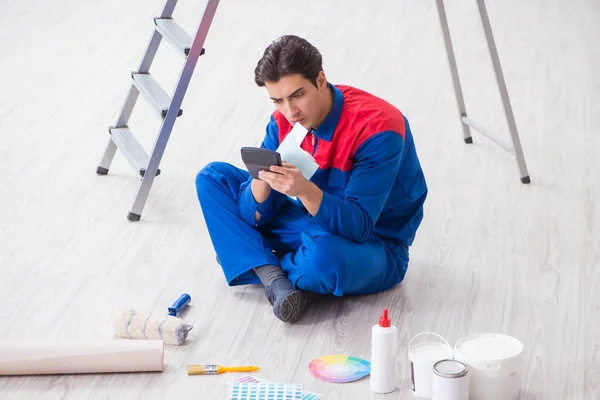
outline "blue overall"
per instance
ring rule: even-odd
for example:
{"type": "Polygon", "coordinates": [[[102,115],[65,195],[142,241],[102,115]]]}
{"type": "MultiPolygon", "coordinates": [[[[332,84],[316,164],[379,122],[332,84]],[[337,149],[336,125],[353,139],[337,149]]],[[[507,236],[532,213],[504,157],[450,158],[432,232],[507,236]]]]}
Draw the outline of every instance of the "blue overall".
{"type": "MultiPolygon", "coordinates": [[[[312,216],[301,203],[273,190],[265,202],[257,204],[250,189],[252,179],[247,172],[227,163],[219,162],[210,163],[197,174],[196,181],[197,194],[214,248],[229,286],[261,283],[252,269],[267,264],[280,266],[294,285],[300,289],[322,294],[355,295],[374,293],[386,290],[402,281],[406,273],[409,259],[408,248],[412,243],[423,216],[423,205],[427,192],[425,181],[417,156],[408,122],[400,112],[384,101],[355,88],[330,85],[334,95],[333,108],[321,126],[307,136],[301,147],[312,153],[320,168],[310,180],[323,191],[323,200],[316,215],[312,216]],[[255,212],[261,215],[255,222],[255,212]]],[[[262,147],[275,150],[292,127],[277,110],[271,118],[262,147]]]]}

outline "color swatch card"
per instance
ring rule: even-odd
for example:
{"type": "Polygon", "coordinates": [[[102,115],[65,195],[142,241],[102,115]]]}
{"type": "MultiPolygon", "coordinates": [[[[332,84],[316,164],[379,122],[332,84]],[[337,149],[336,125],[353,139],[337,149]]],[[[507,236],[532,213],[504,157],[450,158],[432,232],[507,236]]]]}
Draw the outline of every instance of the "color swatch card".
{"type": "MultiPolygon", "coordinates": [[[[256,384],[261,383],[274,383],[264,379],[258,379],[250,375],[246,375],[226,383],[231,386],[235,383],[252,383],[256,384]]],[[[322,394],[315,393],[304,390],[303,389],[302,400],[318,400],[324,397],[322,394]]]]}
{"type": "Polygon", "coordinates": [[[323,395],[315,393],[304,391],[303,393],[302,400],[318,400],[322,398],[323,396],[323,395]]]}
{"type": "MultiPolygon", "coordinates": [[[[304,390],[303,393],[302,400],[318,400],[322,398],[324,396],[321,394],[315,393],[304,390]]],[[[271,382],[263,379],[259,379],[260,382],[263,383],[273,383],[271,382]]]]}
{"type": "Polygon", "coordinates": [[[234,400],[302,400],[303,392],[303,385],[299,384],[258,383],[238,382],[234,382],[231,386],[229,399],[234,400]]]}
{"type": "Polygon", "coordinates": [[[227,385],[231,386],[235,383],[260,383],[261,381],[254,377],[249,375],[245,375],[238,378],[234,380],[227,382],[227,385]]]}
{"type": "Polygon", "coordinates": [[[312,360],[309,366],[310,372],[317,378],[328,382],[337,383],[343,383],[355,381],[370,374],[370,363],[363,359],[356,357],[345,355],[328,355],[312,360]]]}

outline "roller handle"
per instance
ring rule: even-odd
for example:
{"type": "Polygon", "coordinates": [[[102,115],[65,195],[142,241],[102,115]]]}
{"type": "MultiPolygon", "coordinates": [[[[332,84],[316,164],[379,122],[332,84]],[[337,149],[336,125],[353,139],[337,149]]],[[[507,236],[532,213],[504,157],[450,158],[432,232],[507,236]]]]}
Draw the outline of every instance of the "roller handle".
{"type": "Polygon", "coordinates": [[[183,293],[168,309],[168,315],[170,315],[176,317],[182,309],[186,307],[190,302],[191,298],[189,294],[183,293]]]}

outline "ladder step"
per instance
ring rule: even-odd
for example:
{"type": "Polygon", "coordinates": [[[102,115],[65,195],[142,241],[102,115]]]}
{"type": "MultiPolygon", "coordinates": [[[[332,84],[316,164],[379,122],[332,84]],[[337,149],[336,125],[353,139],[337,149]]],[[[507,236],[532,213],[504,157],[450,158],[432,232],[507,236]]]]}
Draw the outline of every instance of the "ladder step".
{"type": "MultiPolygon", "coordinates": [[[[115,128],[111,126],[110,131],[112,140],[117,146],[134,169],[143,177],[149,162],[149,156],[134,136],[132,132],[126,127],[115,128]]],[[[160,174],[160,170],[157,170],[156,176],[160,174]]]]}
{"type": "MultiPolygon", "coordinates": [[[[162,118],[165,118],[171,103],[171,99],[154,78],[148,73],[140,73],[132,72],[133,83],[147,101],[158,116],[162,118]]],[[[183,112],[180,108],[177,116],[181,116],[183,112]]]]}
{"type": "Polygon", "coordinates": [[[192,38],[171,18],[155,18],[156,30],[175,47],[179,50],[184,57],[188,56],[192,43],[192,38]]]}
{"type": "MultiPolygon", "coordinates": [[[[186,31],[179,26],[172,18],[155,18],[154,21],[156,26],[156,30],[168,41],[176,48],[177,48],[182,56],[187,57],[189,53],[193,41],[186,31]]],[[[205,49],[203,48],[200,54],[201,55],[205,54],[205,49]]]]}

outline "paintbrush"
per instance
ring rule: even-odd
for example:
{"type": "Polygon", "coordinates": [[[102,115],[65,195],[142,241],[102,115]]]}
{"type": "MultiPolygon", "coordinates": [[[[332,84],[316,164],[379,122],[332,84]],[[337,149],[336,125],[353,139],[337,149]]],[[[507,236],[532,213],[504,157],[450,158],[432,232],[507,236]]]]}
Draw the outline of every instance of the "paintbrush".
{"type": "Polygon", "coordinates": [[[244,366],[226,367],[219,365],[188,365],[187,371],[189,375],[210,375],[219,374],[227,372],[255,372],[260,370],[260,367],[254,366],[244,366]]]}

